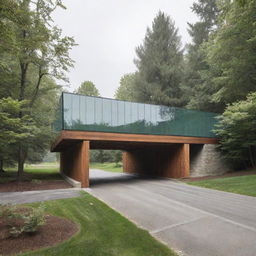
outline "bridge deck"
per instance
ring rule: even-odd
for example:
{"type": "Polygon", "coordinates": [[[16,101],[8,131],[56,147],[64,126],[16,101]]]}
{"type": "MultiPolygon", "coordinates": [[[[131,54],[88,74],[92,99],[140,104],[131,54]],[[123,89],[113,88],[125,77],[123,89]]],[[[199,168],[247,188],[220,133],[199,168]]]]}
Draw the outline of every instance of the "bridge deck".
{"type": "Polygon", "coordinates": [[[123,150],[123,171],[131,173],[135,172],[140,174],[175,178],[186,177],[190,175],[190,152],[192,148],[189,144],[217,144],[218,140],[213,132],[214,125],[217,121],[214,113],[203,112],[178,108],[115,100],[67,93],[63,93],[60,102],[58,119],[56,122],[55,127],[60,133],[52,146],[51,151],[57,152],[61,152],[60,170],[68,176],[80,182],[84,188],[89,186],[89,161],[90,149],[116,149],[123,150]]]}
{"type": "Polygon", "coordinates": [[[53,144],[51,150],[51,151],[56,152],[64,150],[65,148],[78,142],[79,141],[90,141],[90,149],[117,149],[126,150],[134,147],[138,147],[142,146],[144,147],[152,145],[167,145],[180,143],[184,144],[218,144],[218,138],[189,137],[181,136],[173,136],[153,135],[131,134],[109,133],[99,132],[77,131],[61,131],[59,136],[53,144]]]}

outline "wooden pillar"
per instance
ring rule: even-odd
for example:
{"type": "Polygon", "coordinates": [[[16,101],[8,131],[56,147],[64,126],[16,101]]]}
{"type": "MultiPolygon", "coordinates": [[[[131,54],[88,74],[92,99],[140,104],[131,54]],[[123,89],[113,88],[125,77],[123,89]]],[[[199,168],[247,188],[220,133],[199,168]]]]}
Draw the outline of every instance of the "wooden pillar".
{"type": "Polygon", "coordinates": [[[135,173],[152,176],[156,176],[172,178],[180,178],[189,176],[189,144],[172,144],[174,145],[163,147],[154,147],[148,148],[146,147],[142,149],[128,151],[123,153],[123,171],[130,173],[135,173]]]}
{"type": "Polygon", "coordinates": [[[84,188],[89,187],[89,141],[81,141],[67,148],[65,151],[61,152],[60,161],[60,171],[62,172],[69,177],[77,181],[81,182],[82,187],[84,188]]]}

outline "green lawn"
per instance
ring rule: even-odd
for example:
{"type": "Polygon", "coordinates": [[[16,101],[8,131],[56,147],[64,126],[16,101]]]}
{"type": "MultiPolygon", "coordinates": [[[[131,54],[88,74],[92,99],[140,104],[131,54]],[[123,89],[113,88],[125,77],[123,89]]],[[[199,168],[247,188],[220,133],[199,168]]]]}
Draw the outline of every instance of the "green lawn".
{"type": "MultiPolygon", "coordinates": [[[[29,177],[29,180],[57,180],[62,179],[62,178],[59,172],[59,169],[55,163],[51,165],[47,163],[46,164],[34,165],[25,165],[24,176],[26,181],[27,177],[29,177]]],[[[17,168],[7,168],[5,172],[0,174],[0,184],[15,180],[16,180],[17,174],[17,168]]]]}
{"type": "Polygon", "coordinates": [[[241,194],[251,196],[256,196],[256,175],[247,175],[245,176],[241,176],[222,178],[212,179],[199,181],[187,182],[187,184],[199,186],[203,187],[208,188],[219,190],[241,194]]]}
{"type": "Polygon", "coordinates": [[[113,172],[123,172],[123,170],[120,162],[117,167],[116,164],[117,163],[90,163],[90,168],[100,169],[103,170],[113,172]]]}
{"type": "MultiPolygon", "coordinates": [[[[146,231],[139,228],[128,220],[102,202],[88,194],[83,192],[80,197],[68,199],[49,201],[45,202],[47,212],[51,214],[67,218],[77,223],[80,227],[79,233],[69,240],[57,246],[45,249],[39,251],[21,254],[19,255],[54,256],[68,256],[72,255],[79,256],[134,256],[174,256],[176,254],[164,245],[156,240],[146,231]]],[[[36,204],[32,204],[32,206],[38,206],[37,202],[36,204]]]]}

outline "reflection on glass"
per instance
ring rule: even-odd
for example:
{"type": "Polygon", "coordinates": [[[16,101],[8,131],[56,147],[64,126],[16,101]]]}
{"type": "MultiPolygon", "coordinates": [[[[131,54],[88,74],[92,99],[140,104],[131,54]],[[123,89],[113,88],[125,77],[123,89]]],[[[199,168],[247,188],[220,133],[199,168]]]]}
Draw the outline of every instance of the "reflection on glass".
{"type": "Polygon", "coordinates": [[[212,130],[216,122],[216,114],[207,112],[203,112],[178,108],[172,107],[122,101],[103,98],[72,94],[68,93],[63,93],[62,99],[63,101],[63,110],[60,105],[57,122],[59,128],[63,117],[64,129],[76,130],[129,133],[148,134],[171,135],[205,137],[215,137],[212,130]]]}

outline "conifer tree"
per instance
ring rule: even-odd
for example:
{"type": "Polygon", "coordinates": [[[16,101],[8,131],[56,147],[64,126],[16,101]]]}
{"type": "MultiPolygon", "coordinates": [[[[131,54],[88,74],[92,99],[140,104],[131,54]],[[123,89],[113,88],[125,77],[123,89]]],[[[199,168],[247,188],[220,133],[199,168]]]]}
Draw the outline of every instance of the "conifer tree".
{"type": "Polygon", "coordinates": [[[152,24],[152,28],[148,28],[145,36],[143,44],[136,48],[137,58],[134,60],[138,70],[135,75],[135,100],[142,102],[160,104],[172,106],[182,106],[182,97],[180,85],[182,74],[182,69],[183,53],[181,47],[180,37],[174,23],[169,16],[159,11],[152,24]]]}

